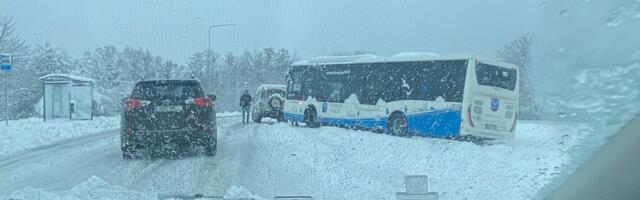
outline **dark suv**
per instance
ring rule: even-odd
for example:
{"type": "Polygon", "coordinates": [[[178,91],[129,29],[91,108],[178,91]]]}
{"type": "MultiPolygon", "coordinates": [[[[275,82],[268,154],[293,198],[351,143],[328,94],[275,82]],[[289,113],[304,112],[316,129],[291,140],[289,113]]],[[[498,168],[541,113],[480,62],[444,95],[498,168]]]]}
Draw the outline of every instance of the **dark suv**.
{"type": "Polygon", "coordinates": [[[123,112],[121,120],[121,148],[125,159],[136,158],[140,150],[164,150],[169,147],[173,147],[183,149],[193,147],[203,147],[206,155],[212,156],[216,153],[217,136],[214,105],[215,95],[206,96],[199,82],[195,80],[144,80],[136,84],[130,97],[125,99],[123,103],[123,112]]]}

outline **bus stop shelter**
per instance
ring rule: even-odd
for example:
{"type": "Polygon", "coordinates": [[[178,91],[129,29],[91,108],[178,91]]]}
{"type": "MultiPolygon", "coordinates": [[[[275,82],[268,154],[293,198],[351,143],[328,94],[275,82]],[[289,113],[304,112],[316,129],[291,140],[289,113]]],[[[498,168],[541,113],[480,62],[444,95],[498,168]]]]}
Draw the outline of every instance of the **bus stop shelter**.
{"type": "Polygon", "coordinates": [[[55,119],[88,120],[92,120],[93,116],[92,110],[93,104],[93,87],[95,82],[93,79],[69,74],[50,74],[39,78],[43,84],[43,117],[45,121],[55,119]]]}

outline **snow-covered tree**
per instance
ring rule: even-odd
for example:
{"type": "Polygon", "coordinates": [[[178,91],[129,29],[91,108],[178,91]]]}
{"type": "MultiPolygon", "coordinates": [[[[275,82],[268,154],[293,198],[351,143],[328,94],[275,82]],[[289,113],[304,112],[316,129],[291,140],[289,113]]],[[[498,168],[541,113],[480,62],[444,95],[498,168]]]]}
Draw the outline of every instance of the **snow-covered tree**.
{"type": "Polygon", "coordinates": [[[203,51],[197,52],[190,57],[187,65],[187,69],[189,76],[200,80],[202,84],[205,91],[210,91],[210,87],[219,84],[219,78],[218,74],[222,71],[217,64],[217,62],[219,55],[207,50],[203,51]]]}
{"type": "Polygon", "coordinates": [[[52,46],[48,41],[43,45],[39,45],[34,49],[33,56],[33,64],[37,70],[37,74],[40,76],[49,74],[54,73],[66,73],[70,71],[71,63],[71,59],[68,55],[66,51],[60,47],[56,47],[52,46]]]}
{"type": "MultiPolygon", "coordinates": [[[[15,23],[11,18],[4,16],[0,16],[0,52],[5,53],[11,53],[13,56],[13,67],[9,74],[9,106],[9,118],[14,119],[35,116],[34,106],[42,94],[40,82],[38,79],[37,72],[31,64],[32,60],[31,51],[30,47],[22,40],[13,35],[15,28],[15,23]]],[[[3,89],[0,93],[0,101],[3,105],[6,96],[3,89]]],[[[6,72],[3,72],[0,77],[2,89],[4,88],[5,80],[4,76],[6,72]]],[[[0,112],[3,120],[6,117],[4,112],[0,112]]],[[[4,110],[4,106],[1,106],[0,109],[4,110]]]]}
{"type": "Polygon", "coordinates": [[[534,101],[534,91],[531,85],[531,81],[529,77],[529,70],[531,57],[530,56],[530,47],[532,39],[530,35],[522,35],[508,43],[505,47],[497,52],[498,57],[506,62],[517,65],[519,68],[520,91],[519,98],[520,102],[518,119],[533,119],[538,118],[539,110],[534,101]]]}

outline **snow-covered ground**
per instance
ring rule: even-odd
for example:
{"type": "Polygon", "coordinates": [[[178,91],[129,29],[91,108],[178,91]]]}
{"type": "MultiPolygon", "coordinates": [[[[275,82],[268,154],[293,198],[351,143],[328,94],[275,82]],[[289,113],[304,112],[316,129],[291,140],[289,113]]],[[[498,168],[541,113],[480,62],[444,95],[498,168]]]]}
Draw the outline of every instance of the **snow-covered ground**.
{"type": "Polygon", "coordinates": [[[3,120],[0,124],[0,157],[15,152],[36,147],[71,138],[89,134],[97,133],[103,131],[115,129],[119,127],[119,117],[96,117],[92,120],[83,120],[79,121],[63,120],[48,121],[44,122],[42,118],[33,118],[18,120],[13,120],[9,121],[8,128],[3,120]]]}
{"type": "MultiPolygon", "coordinates": [[[[9,121],[9,127],[5,126],[4,121],[0,121],[0,157],[6,155],[23,150],[45,145],[55,142],[71,138],[119,128],[120,124],[120,117],[96,117],[92,120],[57,120],[44,122],[42,118],[33,118],[9,121]]],[[[241,115],[239,111],[229,112],[226,111],[221,113],[217,113],[217,117],[231,117],[241,115]]]]}
{"type": "Polygon", "coordinates": [[[238,111],[228,112],[230,111],[223,111],[225,112],[217,113],[216,112],[216,116],[219,117],[227,117],[236,116],[240,116],[242,113],[238,111]]]}
{"type": "Polygon", "coordinates": [[[424,174],[429,176],[430,190],[440,193],[441,199],[526,199],[531,197],[554,178],[572,158],[567,152],[589,134],[589,128],[572,125],[559,125],[551,123],[519,123],[517,139],[500,144],[482,146],[465,142],[428,138],[402,138],[362,131],[351,131],[338,128],[324,127],[319,130],[292,127],[284,124],[278,124],[271,127],[257,126],[252,130],[252,146],[256,148],[244,150],[251,151],[249,159],[253,167],[244,170],[246,179],[244,187],[252,191],[269,196],[275,196],[278,192],[288,194],[304,194],[327,199],[393,199],[396,192],[404,191],[404,175],[424,174]]]}
{"type": "Polygon", "coordinates": [[[309,195],[319,199],[395,199],[395,193],[404,191],[404,175],[424,174],[429,176],[429,190],[440,193],[440,199],[526,199],[533,196],[557,176],[572,159],[570,150],[584,141],[592,132],[588,126],[547,122],[519,122],[516,140],[487,145],[481,145],[465,142],[421,137],[403,138],[363,131],[356,131],[330,127],[315,129],[291,126],[285,123],[239,124],[239,117],[219,119],[219,153],[213,158],[196,156],[176,159],[159,159],[126,161],[121,158],[117,131],[79,139],[70,139],[46,149],[27,150],[12,157],[0,157],[0,199],[12,198],[25,199],[157,199],[157,195],[169,193],[200,193],[231,198],[248,197],[269,199],[278,195],[309,195]]]}

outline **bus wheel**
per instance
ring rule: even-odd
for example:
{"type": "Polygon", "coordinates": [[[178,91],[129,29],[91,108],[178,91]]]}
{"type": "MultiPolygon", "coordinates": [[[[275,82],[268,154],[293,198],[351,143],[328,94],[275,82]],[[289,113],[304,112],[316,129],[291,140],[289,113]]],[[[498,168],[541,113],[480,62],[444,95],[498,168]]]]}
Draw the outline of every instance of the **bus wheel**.
{"type": "Polygon", "coordinates": [[[304,123],[310,128],[315,128],[319,127],[317,113],[314,107],[307,107],[309,108],[305,109],[304,116],[304,123]]]}
{"type": "Polygon", "coordinates": [[[406,136],[408,132],[408,130],[407,121],[405,116],[403,113],[397,112],[398,113],[394,113],[389,117],[388,126],[388,133],[395,136],[406,136]]]}

